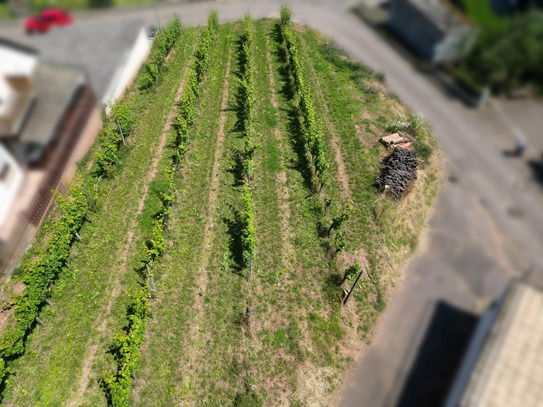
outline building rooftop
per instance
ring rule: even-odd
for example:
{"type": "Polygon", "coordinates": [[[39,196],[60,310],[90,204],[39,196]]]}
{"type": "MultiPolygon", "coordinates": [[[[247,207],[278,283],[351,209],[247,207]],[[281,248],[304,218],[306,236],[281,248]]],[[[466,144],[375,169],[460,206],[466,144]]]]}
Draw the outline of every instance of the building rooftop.
{"type": "Polygon", "coordinates": [[[436,25],[440,29],[444,31],[455,28],[463,28],[471,25],[468,19],[461,12],[456,9],[446,0],[405,0],[412,4],[417,10],[436,25]]]}
{"type": "Polygon", "coordinates": [[[85,76],[81,68],[41,61],[36,68],[34,80],[36,97],[30,113],[21,133],[19,140],[25,143],[34,143],[44,145],[48,143],[53,136],[59,122],[70,103],[77,89],[85,80],[85,76]]]}
{"type": "Polygon", "coordinates": [[[39,39],[37,47],[40,51],[43,60],[60,64],[68,64],[77,65],[85,69],[88,74],[95,93],[100,101],[105,96],[112,80],[120,67],[122,66],[135,43],[143,24],[142,20],[135,19],[123,21],[119,20],[114,23],[110,21],[80,21],[70,26],[52,28],[50,32],[39,39]]]}
{"type": "Polygon", "coordinates": [[[480,355],[475,365],[461,401],[460,406],[526,407],[541,406],[543,398],[543,291],[523,282],[516,282],[510,287],[498,312],[490,330],[482,347],[480,355]]]}

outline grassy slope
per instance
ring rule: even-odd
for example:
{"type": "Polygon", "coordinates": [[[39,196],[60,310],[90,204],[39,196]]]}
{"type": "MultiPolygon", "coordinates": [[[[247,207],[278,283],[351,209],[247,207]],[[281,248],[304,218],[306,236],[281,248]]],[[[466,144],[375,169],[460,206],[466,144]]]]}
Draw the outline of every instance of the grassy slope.
{"type": "MultiPolygon", "coordinates": [[[[325,194],[340,203],[342,191],[337,180],[340,170],[334,158],[337,150],[345,163],[345,173],[355,205],[355,212],[346,225],[348,256],[331,257],[329,241],[319,233],[318,200],[312,197],[307,186],[307,164],[299,142],[297,103],[282,44],[278,40],[275,22],[265,21],[254,24],[255,141],[257,146],[254,162],[253,192],[257,243],[251,284],[239,272],[235,211],[241,207],[241,193],[236,181],[235,152],[244,145],[236,128],[237,78],[238,67],[236,43],[241,33],[240,25],[223,25],[212,54],[210,68],[206,75],[192,146],[178,184],[178,195],[169,229],[169,251],[156,269],[158,297],[152,304],[153,315],[142,350],[133,397],[133,405],[229,405],[254,391],[265,404],[330,405],[330,399],[359,344],[371,340],[371,329],[407,259],[412,254],[437,189],[436,155],[419,173],[419,179],[410,195],[398,205],[377,194],[372,184],[384,151],[376,143],[389,121],[405,110],[370,72],[357,70],[331,54],[323,39],[313,31],[303,29],[300,52],[305,61],[305,77],[315,91],[316,110],[323,121],[323,135],[332,178],[325,194]],[[231,58],[230,88],[215,213],[209,213],[209,194],[228,54],[231,58]],[[351,305],[343,311],[339,305],[336,281],[353,260],[367,258],[372,279],[363,279],[351,305]],[[202,248],[208,217],[213,221],[210,247],[202,248]],[[202,255],[208,249],[210,254],[205,274],[198,276],[202,255]],[[275,88],[270,87],[267,52],[271,53],[271,65],[275,88]],[[240,317],[248,306],[252,309],[249,326],[240,317]],[[281,226],[286,211],[290,216],[287,229],[281,226]],[[276,95],[278,110],[272,106],[272,90],[276,95]]],[[[129,158],[113,183],[102,213],[109,213],[83,231],[84,240],[100,222],[102,241],[93,238],[91,248],[78,245],[74,252],[75,273],[54,301],[57,305],[46,312],[47,327],[38,329],[32,340],[32,350],[21,362],[22,370],[12,394],[20,405],[31,405],[47,398],[57,405],[67,398],[81,374],[79,363],[91,336],[91,324],[109,290],[99,270],[115,271],[115,254],[122,245],[138,191],[137,181],[146,165],[129,158]],[[62,353],[72,352],[64,367],[62,353]],[[95,273],[87,272],[96,261],[95,273]],[[112,226],[112,215],[119,222],[112,226]]],[[[92,372],[112,363],[103,353],[112,333],[118,328],[127,298],[121,295],[115,304],[107,337],[99,338],[102,347],[92,372]]],[[[104,402],[94,380],[87,401],[93,406],[104,402]]],[[[129,288],[136,283],[132,275],[121,281],[129,288]]],[[[160,103],[166,111],[173,95],[160,103]]],[[[176,86],[158,89],[175,93],[176,86]]],[[[148,148],[144,143],[130,151],[148,148]]]]}
{"type": "Polygon", "coordinates": [[[184,179],[179,182],[178,196],[170,229],[172,247],[161,264],[157,268],[158,300],[151,305],[154,318],[150,321],[148,329],[149,333],[143,348],[140,364],[141,380],[137,381],[134,393],[134,404],[144,406],[156,404],[161,405],[171,405],[184,398],[188,390],[194,388],[193,381],[198,379],[186,365],[190,350],[197,338],[190,338],[186,336],[192,324],[199,324],[203,321],[194,321],[194,313],[191,308],[198,291],[196,284],[199,260],[202,254],[202,244],[204,237],[204,227],[208,214],[208,200],[211,171],[216,144],[222,92],[232,26],[222,26],[210,59],[210,68],[203,83],[203,92],[193,132],[194,138],[187,159],[188,163],[183,169],[184,179]]]}
{"type": "MultiPolygon", "coordinates": [[[[70,398],[77,387],[82,368],[81,364],[91,343],[97,343],[99,347],[97,364],[103,357],[113,334],[122,324],[128,298],[126,294],[136,283],[135,274],[131,271],[134,265],[135,243],[128,254],[127,269],[131,272],[115,277],[119,267],[121,252],[125,243],[130,221],[134,217],[143,186],[141,181],[149,170],[152,157],[181,79],[181,74],[192,49],[193,29],[183,30],[181,39],[175,49],[162,83],[158,86],[157,93],[163,96],[159,99],[152,94],[144,95],[142,102],[149,106],[142,114],[128,142],[129,148],[114,179],[103,182],[104,198],[98,213],[92,215],[94,223],[85,225],[81,233],[85,244],[75,244],[71,251],[70,270],[64,274],[65,278],[58,282],[52,298],[53,307],[45,307],[40,317],[47,323],[45,327],[38,326],[30,337],[28,351],[19,362],[20,371],[7,387],[12,389],[8,398],[20,405],[58,405],[70,398]],[[112,283],[117,277],[124,288],[111,308],[111,322],[103,335],[97,335],[98,315],[110,298],[112,283]]],[[[97,388],[97,374],[91,374],[91,386],[97,388]]],[[[135,233],[137,243],[140,232],[138,228],[135,233]]]]}
{"type": "MultiPolygon", "coordinates": [[[[361,248],[366,254],[374,280],[365,280],[357,293],[358,330],[362,339],[370,340],[368,334],[379,311],[383,309],[387,291],[395,284],[395,274],[400,271],[406,259],[415,251],[422,226],[427,215],[427,207],[409,208],[410,215],[401,218],[402,207],[406,207],[422,198],[412,194],[399,205],[379,196],[373,187],[374,175],[378,170],[383,150],[376,140],[385,134],[386,123],[393,119],[400,113],[407,113],[406,109],[399,105],[393,95],[389,94],[371,73],[361,73],[335,59],[329,58],[330,48],[316,32],[309,30],[304,37],[303,47],[312,58],[308,76],[313,81],[313,87],[323,92],[317,92],[317,104],[322,112],[325,99],[331,113],[324,119],[330,121],[338,136],[339,145],[345,161],[347,174],[352,185],[353,196],[356,209],[349,227],[347,251],[354,252],[361,248]]],[[[437,192],[437,180],[435,176],[426,177],[427,173],[435,173],[434,161],[425,168],[420,168],[418,186],[428,193],[428,206],[437,192]]],[[[433,142],[424,138],[424,142],[433,142]]]]}

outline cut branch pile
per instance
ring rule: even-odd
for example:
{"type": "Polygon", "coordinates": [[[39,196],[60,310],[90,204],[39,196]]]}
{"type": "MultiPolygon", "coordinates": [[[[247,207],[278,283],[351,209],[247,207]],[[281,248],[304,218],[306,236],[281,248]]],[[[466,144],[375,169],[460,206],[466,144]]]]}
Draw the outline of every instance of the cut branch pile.
{"type": "Polygon", "coordinates": [[[389,191],[391,197],[395,200],[399,200],[403,195],[411,183],[417,178],[416,173],[418,162],[417,157],[415,152],[407,149],[397,147],[390,155],[384,158],[381,168],[381,174],[377,176],[376,184],[381,191],[389,191]]]}

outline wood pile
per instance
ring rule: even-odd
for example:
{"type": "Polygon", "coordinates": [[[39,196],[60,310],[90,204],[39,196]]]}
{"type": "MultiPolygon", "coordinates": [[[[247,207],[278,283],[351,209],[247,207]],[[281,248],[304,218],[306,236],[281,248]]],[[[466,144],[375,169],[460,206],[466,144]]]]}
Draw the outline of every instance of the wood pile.
{"type": "Polygon", "coordinates": [[[404,132],[394,133],[384,137],[378,140],[388,149],[396,147],[400,147],[406,149],[411,147],[411,141],[409,137],[404,132]]]}
{"type": "Polygon", "coordinates": [[[396,147],[392,153],[383,159],[381,167],[381,174],[377,176],[376,185],[382,191],[388,191],[394,200],[399,200],[413,181],[417,178],[416,171],[418,163],[417,157],[414,151],[399,147],[396,147]]]}

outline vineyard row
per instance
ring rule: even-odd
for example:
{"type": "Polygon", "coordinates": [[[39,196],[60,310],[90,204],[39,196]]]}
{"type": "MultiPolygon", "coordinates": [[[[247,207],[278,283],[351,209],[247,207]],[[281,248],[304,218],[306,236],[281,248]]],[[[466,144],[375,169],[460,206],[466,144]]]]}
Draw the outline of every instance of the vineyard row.
{"type": "Polygon", "coordinates": [[[165,233],[169,219],[173,212],[172,208],[175,198],[174,176],[179,169],[180,164],[190,146],[190,131],[196,114],[200,93],[200,86],[208,66],[211,47],[218,31],[218,18],[216,12],[211,12],[208,21],[208,26],[203,28],[194,55],[194,59],[188,71],[178,111],[173,127],[175,132],[174,149],[171,166],[165,170],[165,186],[160,192],[161,204],[158,212],[154,214],[152,236],[145,244],[144,258],[140,260],[144,265],[141,269],[141,276],[144,280],[142,286],[135,295],[127,310],[127,323],[123,329],[117,333],[110,347],[110,351],[114,356],[117,364],[115,373],[105,372],[102,376],[102,385],[104,389],[108,405],[117,407],[129,405],[133,376],[135,372],[140,355],[140,347],[144,339],[147,322],[150,316],[151,308],[150,300],[156,293],[153,272],[153,266],[164,253],[166,248],[165,233]]]}

